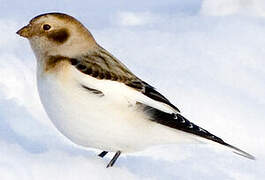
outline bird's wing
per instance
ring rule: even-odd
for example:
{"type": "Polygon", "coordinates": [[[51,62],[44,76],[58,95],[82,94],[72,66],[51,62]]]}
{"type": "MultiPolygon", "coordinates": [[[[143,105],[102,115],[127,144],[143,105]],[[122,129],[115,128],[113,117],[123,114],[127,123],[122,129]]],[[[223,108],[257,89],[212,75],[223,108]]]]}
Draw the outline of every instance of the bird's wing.
{"type": "Polygon", "coordinates": [[[204,139],[206,139],[224,146],[225,147],[230,150],[237,154],[245,157],[251,159],[255,159],[255,157],[244,151],[238,148],[227,143],[220,138],[212,134],[208,131],[196,125],[188,120],[180,114],[178,113],[176,114],[172,113],[172,114],[164,112],[152,107],[146,105],[141,103],[137,103],[137,105],[147,116],[151,120],[171,128],[177,129],[204,139]]]}
{"type": "Polygon", "coordinates": [[[137,77],[124,65],[118,60],[105,50],[101,48],[97,51],[88,53],[84,55],[73,58],[70,59],[72,65],[73,65],[81,72],[96,78],[104,80],[108,80],[117,81],[124,84],[129,87],[134,89],[134,90],[139,92],[145,96],[151,99],[155,102],[164,104],[168,106],[170,110],[176,113],[180,112],[178,108],[173,105],[170,101],[161,94],[155,90],[155,88],[151,86],[137,77]]]}
{"type": "MultiPolygon", "coordinates": [[[[196,136],[222,145],[230,149],[237,154],[241,155],[250,159],[254,159],[253,156],[225,142],[220,138],[212,134],[206,130],[196,125],[189,121],[179,113],[179,110],[173,105],[162,95],[158,92],[151,86],[137,77],[131,72],[129,71],[127,67],[103,49],[99,49],[101,50],[95,52],[80,56],[79,57],[69,58],[70,62],[74,66],[81,72],[88,75],[98,79],[105,80],[117,81],[133,89],[133,96],[134,96],[137,108],[141,109],[147,116],[150,120],[171,128],[185,132],[196,136]],[[167,106],[166,109],[160,106],[161,103],[167,106]],[[139,93],[146,98],[138,98],[139,93]]],[[[121,88],[123,86],[118,86],[121,88]]]]}

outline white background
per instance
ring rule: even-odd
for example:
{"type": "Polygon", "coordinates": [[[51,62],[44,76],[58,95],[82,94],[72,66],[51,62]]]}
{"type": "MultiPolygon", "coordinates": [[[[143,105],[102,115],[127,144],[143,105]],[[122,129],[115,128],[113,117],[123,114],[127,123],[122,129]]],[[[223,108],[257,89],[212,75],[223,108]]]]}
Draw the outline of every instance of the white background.
{"type": "Polygon", "coordinates": [[[111,1],[96,0],[92,1],[59,1],[47,0],[42,2],[38,1],[17,1],[0,0],[0,180],[41,180],[52,179],[56,180],[109,179],[223,179],[253,180],[263,179],[265,175],[265,68],[265,4],[263,0],[197,0],[125,1],[121,0],[111,1]],[[35,79],[35,59],[27,41],[14,33],[32,18],[39,14],[54,11],[64,12],[74,16],[87,26],[100,44],[121,60],[137,75],[155,87],[175,104],[188,119],[222,138],[226,141],[251,153],[256,156],[257,160],[253,161],[246,159],[224,150],[220,150],[209,145],[176,145],[155,147],[139,153],[121,156],[114,168],[106,169],[105,167],[111,156],[101,159],[96,156],[99,150],[84,149],[73,144],[59,133],[50,122],[43,110],[38,97],[35,79]]]}

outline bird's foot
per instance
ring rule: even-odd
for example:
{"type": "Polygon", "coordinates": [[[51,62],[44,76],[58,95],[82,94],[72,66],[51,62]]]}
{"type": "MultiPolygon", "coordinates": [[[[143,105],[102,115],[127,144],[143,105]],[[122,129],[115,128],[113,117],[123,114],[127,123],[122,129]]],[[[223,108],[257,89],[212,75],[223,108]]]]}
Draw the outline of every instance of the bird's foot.
{"type": "Polygon", "coordinates": [[[103,151],[99,154],[97,155],[102,158],[108,153],[107,151],[103,151]]]}
{"type": "MultiPolygon", "coordinates": [[[[117,151],[116,153],[109,163],[106,168],[111,167],[112,167],[120,155],[121,153],[121,151],[117,151]]],[[[103,152],[104,152],[104,151],[103,150],[103,152]]]]}

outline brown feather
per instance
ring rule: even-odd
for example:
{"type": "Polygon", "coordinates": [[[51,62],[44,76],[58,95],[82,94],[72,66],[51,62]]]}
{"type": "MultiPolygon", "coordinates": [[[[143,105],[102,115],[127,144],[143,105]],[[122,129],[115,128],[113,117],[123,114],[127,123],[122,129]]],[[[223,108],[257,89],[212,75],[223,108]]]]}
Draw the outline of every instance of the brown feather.
{"type": "Polygon", "coordinates": [[[58,63],[62,61],[66,61],[77,69],[81,72],[88,75],[101,80],[106,80],[117,81],[123,83],[128,86],[142,93],[152,99],[166,104],[174,109],[179,112],[178,108],[171,104],[170,101],[148,84],[140,79],[136,76],[123,64],[120,61],[110,54],[103,48],[99,47],[97,51],[90,52],[85,55],[73,58],[66,57],[60,56],[54,56],[49,58],[46,65],[46,71],[50,70],[56,67],[58,63]]]}
{"type": "Polygon", "coordinates": [[[72,59],[72,65],[74,61],[74,65],[80,71],[86,74],[98,79],[102,79],[116,81],[123,83],[128,86],[142,93],[150,98],[168,105],[174,109],[179,113],[179,109],[170,103],[168,99],[158,92],[151,86],[137,77],[123,64],[117,59],[109,53],[103,48],[99,47],[98,51],[94,51],[83,56],[77,57],[74,59],[72,59]]]}

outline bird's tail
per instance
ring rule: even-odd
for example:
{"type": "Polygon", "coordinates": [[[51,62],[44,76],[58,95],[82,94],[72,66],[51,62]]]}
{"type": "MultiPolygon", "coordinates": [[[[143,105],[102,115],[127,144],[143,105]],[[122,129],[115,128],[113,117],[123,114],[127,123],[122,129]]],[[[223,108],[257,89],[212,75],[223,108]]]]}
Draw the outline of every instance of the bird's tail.
{"type": "Polygon", "coordinates": [[[196,135],[197,136],[202,140],[206,139],[205,140],[217,143],[223,145],[226,149],[230,150],[234,153],[249,159],[254,160],[255,160],[255,157],[252,155],[238,148],[227,143],[220,138],[212,134],[206,130],[194,124],[186,119],[186,118],[179,114],[176,114],[177,119],[180,121],[185,122],[186,126],[184,126],[181,128],[180,129],[189,133],[196,135]]]}
{"type": "Polygon", "coordinates": [[[226,143],[224,144],[222,145],[224,145],[232,150],[232,152],[239,155],[247,158],[253,160],[255,160],[255,157],[252,155],[236,147],[226,143]]]}
{"type": "Polygon", "coordinates": [[[201,142],[205,141],[210,142],[214,142],[214,144],[219,144],[237,154],[247,158],[250,159],[254,160],[256,158],[255,157],[248,153],[238,148],[227,143],[220,138],[212,134],[208,131],[196,125],[188,120],[180,114],[179,113],[175,114],[172,114],[164,112],[152,107],[139,103],[143,109],[143,110],[149,117],[149,119],[156,122],[171,128],[186,132],[187,133],[194,136],[197,139],[201,142]]]}

